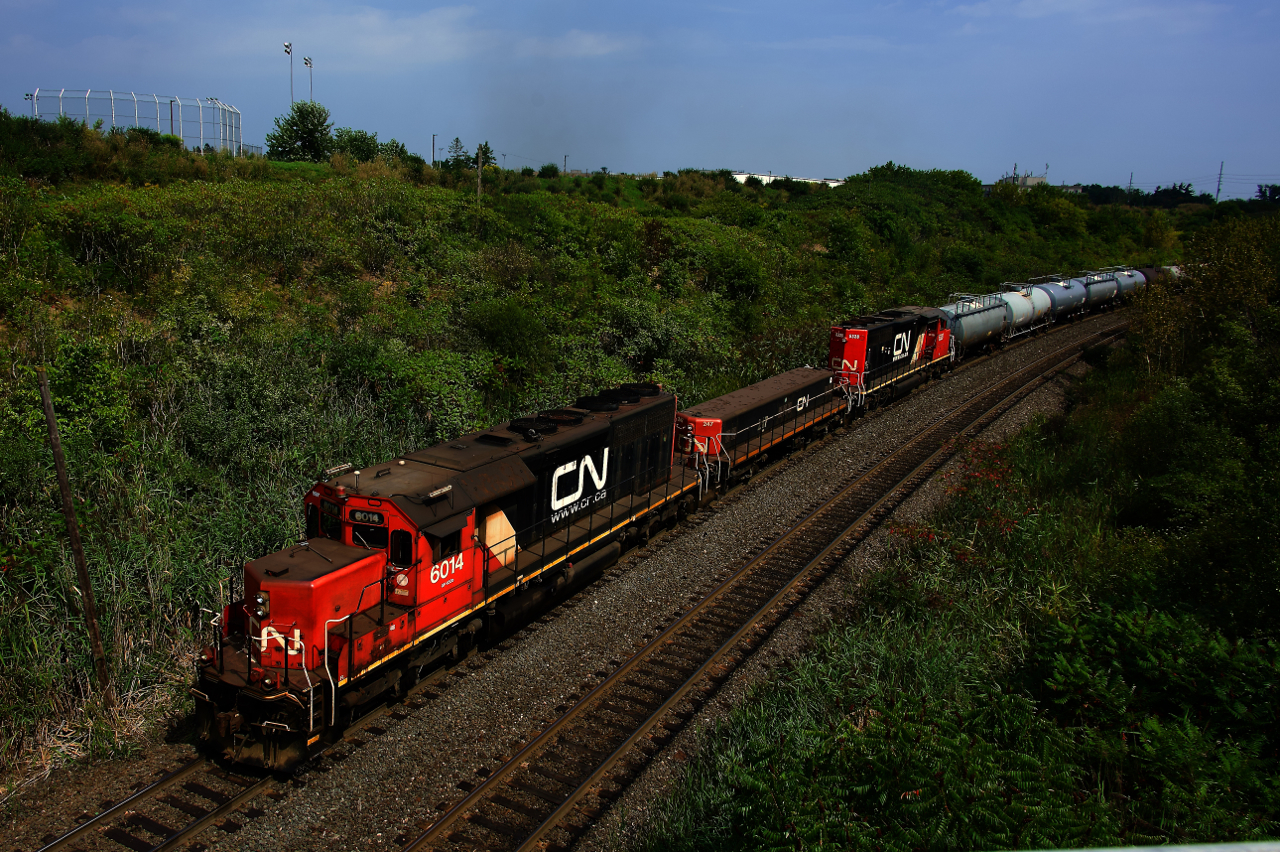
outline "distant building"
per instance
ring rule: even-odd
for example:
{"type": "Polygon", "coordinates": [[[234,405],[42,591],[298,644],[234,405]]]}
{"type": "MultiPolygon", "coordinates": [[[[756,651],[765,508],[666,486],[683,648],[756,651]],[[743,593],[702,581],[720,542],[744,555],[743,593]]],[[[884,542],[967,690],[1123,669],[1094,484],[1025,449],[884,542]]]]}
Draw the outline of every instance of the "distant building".
{"type": "MultiPolygon", "coordinates": [[[[785,176],[779,175],[749,173],[741,172],[733,172],[733,177],[740,183],[745,183],[747,179],[753,177],[765,184],[769,184],[775,180],[781,179],[785,176]]],[[[789,177],[790,180],[803,183],[824,184],[830,187],[837,187],[843,185],[846,181],[838,179],[816,179],[789,177]]]]}
{"type": "MultiPolygon", "coordinates": [[[[1019,175],[1021,176],[1007,176],[1003,177],[993,184],[983,184],[983,195],[989,195],[997,184],[1012,184],[1018,187],[1020,191],[1027,191],[1037,185],[1047,185],[1047,179],[1043,176],[1019,175]]],[[[1078,194],[1083,192],[1083,186],[1079,184],[1069,185],[1062,184],[1057,188],[1066,193],[1078,194]]]]}
{"type": "Polygon", "coordinates": [[[1013,184],[1024,190],[1029,189],[1034,186],[1044,184],[1048,181],[1046,176],[1025,175],[1020,175],[1016,174],[1003,176],[996,183],[1008,183],[1013,184]]]}

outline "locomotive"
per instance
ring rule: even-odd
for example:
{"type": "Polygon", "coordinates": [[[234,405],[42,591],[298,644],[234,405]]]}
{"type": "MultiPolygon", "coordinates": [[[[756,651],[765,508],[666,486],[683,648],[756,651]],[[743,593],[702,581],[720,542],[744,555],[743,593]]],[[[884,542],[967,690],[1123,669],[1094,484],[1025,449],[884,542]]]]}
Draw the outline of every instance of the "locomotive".
{"type": "Polygon", "coordinates": [[[208,749],[234,761],[278,771],[295,769],[338,737],[361,706],[387,693],[399,693],[426,669],[459,659],[526,617],[554,605],[661,527],[678,520],[792,448],[943,373],[965,355],[1121,301],[1156,275],[1158,270],[1111,269],[1006,286],[992,295],[957,294],[941,308],[909,306],[847,320],[831,328],[827,366],[797,368],[682,411],[675,396],[656,384],[632,383],[577,399],[572,406],[540,412],[357,470],[343,464],[309,489],[304,499],[305,539],[286,549],[251,561],[243,569],[243,594],[214,619],[214,640],[198,654],[194,687],[198,732],[208,749]]]}

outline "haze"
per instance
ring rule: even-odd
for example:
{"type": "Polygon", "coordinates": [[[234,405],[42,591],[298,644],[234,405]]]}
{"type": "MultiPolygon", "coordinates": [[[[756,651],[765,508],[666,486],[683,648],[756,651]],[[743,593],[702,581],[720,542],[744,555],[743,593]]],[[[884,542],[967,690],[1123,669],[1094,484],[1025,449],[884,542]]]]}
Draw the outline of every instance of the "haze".
{"type": "Polygon", "coordinates": [[[315,99],[330,108],[336,126],[353,126],[398,139],[426,158],[457,135],[469,149],[487,139],[510,167],[568,160],[568,167],[641,173],[690,167],[735,169],[807,177],[842,177],[890,160],[919,168],[960,168],[990,182],[1017,165],[1057,183],[1096,183],[1153,187],[1191,181],[1198,191],[1215,191],[1220,160],[1226,162],[1223,197],[1250,197],[1259,182],[1280,182],[1277,158],[1280,18],[1273,3],[1161,2],[1150,0],[994,0],[867,4],[826,2],[695,4],[676,3],[492,2],[432,6],[403,2],[351,5],[326,2],[189,3],[144,1],[122,4],[1,0],[0,102],[14,113],[30,112],[22,96],[38,87],[108,89],[222,99],[243,111],[245,141],[260,144],[275,117],[289,108],[289,63],[281,42],[294,43],[294,96],[309,97],[304,55],[315,61],[315,99]]]}

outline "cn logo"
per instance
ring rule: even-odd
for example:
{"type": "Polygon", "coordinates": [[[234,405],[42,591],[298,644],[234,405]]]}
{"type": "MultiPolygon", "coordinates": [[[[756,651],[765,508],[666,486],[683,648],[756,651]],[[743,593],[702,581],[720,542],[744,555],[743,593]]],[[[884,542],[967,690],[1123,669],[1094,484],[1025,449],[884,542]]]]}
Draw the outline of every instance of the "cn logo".
{"type": "Polygon", "coordinates": [[[579,461],[572,461],[558,467],[553,474],[551,490],[551,506],[553,511],[558,510],[575,502],[581,497],[584,490],[586,474],[589,472],[597,490],[603,488],[607,477],[609,448],[605,447],[599,469],[589,455],[579,461]],[[576,469],[578,473],[576,490],[561,497],[561,479],[572,474],[576,469]]]}
{"type": "Polygon", "coordinates": [[[797,399],[795,408],[797,412],[801,412],[807,408],[809,403],[809,396],[799,396],[797,399]]]}
{"type": "Polygon", "coordinates": [[[897,334],[894,339],[893,360],[898,360],[906,356],[910,353],[911,332],[908,331],[897,334]]]}

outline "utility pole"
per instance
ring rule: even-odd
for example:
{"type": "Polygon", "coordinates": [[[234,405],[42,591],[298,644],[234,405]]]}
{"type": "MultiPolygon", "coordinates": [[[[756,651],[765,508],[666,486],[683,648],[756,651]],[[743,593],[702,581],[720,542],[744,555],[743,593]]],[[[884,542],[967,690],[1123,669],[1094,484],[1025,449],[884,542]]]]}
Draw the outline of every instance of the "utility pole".
{"type": "Polygon", "coordinates": [[[477,150],[477,203],[479,204],[481,197],[482,160],[481,157],[482,147],[478,145],[477,150]]]}
{"type": "Polygon", "coordinates": [[[1127,193],[1127,197],[1131,199],[1133,188],[1133,172],[1131,171],[1128,187],[1127,193]]]}
{"type": "Polygon", "coordinates": [[[436,147],[435,142],[437,134],[432,133],[432,167],[435,168],[436,166],[436,153],[435,155],[436,147]]]}
{"type": "Polygon", "coordinates": [[[1220,196],[1221,187],[1223,176],[1223,172],[1225,164],[1225,161],[1220,161],[1220,169],[1218,177],[1217,190],[1215,194],[1215,202],[1216,204],[1220,196]]]}
{"type": "Polygon", "coordinates": [[[563,172],[567,174],[567,155],[568,154],[564,155],[564,166],[562,170],[563,172]]]}
{"type": "Polygon", "coordinates": [[[61,443],[52,402],[46,370],[43,366],[37,369],[41,395],[62,501],[64,516],[76,568],[98,684],[103,696],[104,706],[109,710],[114,704],[110,681],[97,618],[95,601],[78,527],[61,443]]]}

